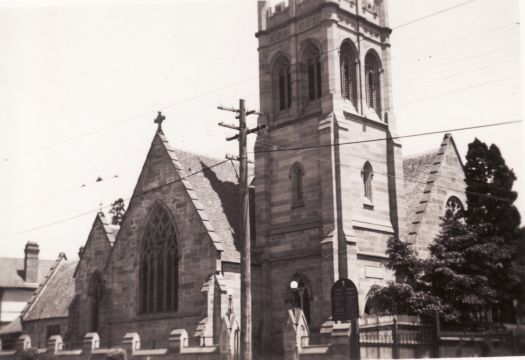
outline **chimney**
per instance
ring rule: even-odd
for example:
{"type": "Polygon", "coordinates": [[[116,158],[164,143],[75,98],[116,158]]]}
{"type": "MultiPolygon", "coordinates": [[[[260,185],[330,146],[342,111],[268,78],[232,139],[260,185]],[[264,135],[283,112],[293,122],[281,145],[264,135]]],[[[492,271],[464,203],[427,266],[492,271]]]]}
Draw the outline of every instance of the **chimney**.
{"type": "Polygon", "coordinates": [[[27,242],[24,252],[25,252],[24,265],[25,282],[30,283],[38,283],[39,253],[39,244],[31,242],[27,242]]]}

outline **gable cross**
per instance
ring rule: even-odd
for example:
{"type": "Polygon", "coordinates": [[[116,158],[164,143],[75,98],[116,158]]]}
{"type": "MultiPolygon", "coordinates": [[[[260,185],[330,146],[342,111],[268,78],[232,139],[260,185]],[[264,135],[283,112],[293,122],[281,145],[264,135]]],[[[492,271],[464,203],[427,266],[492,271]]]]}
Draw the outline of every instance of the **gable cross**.
{"type": "Polygon", "coordinates": [[[158,128],[157,131],[161,133],[163,133],[162,128],[162,123],[165,119],[165,117],[166,116],[162,115],[161,111],[158,111],[158,115],[157,116],[155,120],[154,118],[154,123],[158,124],[158,128]]]}

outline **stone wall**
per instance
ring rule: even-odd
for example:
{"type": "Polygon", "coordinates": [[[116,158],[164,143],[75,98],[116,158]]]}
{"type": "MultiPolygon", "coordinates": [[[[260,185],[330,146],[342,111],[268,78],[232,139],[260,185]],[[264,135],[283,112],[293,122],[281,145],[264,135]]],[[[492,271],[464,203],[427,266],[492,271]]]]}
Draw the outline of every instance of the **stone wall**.
{"type": "MultiPolygon", "coordinates": [[[[103,280],[106,295],[108,292],[108,280],[105,272],[105,268],[109,255],[111,251],[111,247],[104,226],[105,218],[101,213],[97,215],[85,245],[74,275],[75,279],[75,290],[76,302],[72,313],[70,313],[71,319],[75,324],[72,329],[71,338],[80,341],[85,333],[91,331],[91,312],[89,295],[91,282],[96,271],[103,280]]],[[[104,325],[105,315],[103,311],[100,315],[99,323],[104,325]]]]}
{"type": "Polygon", "coordinates": [[[207,293],[201,290],[210,277],[217,271],[217,261],[220,255],[208,233],[208,229],[204,225],[193,201],[188,193],[188,186],[191,186],[191,180],[177,181],[180,177],[160,135],[156,135],[154,139],[115,243],[107,269],[111,300],[107,308],[109,332],[106,337],[112,341],[122,338],[127,332],[137,332],[144,341],[150,342],[169,332],[173,327],[184,328],[193,336],[198,330],[198,324],[213,316],[208,310],[207,293]],[[179,276],[178,311],[169,313],[140,314],[139,309],[139,289],[140,245],[142,230],[146,223],[151,209],[157,204],[161,204],[170,214],[176,231],[179,261],[179,276]]]}
{"type": "Polygon", "coordinates": [[[166,346],[153,349],[145,349],[138,333],[127,333],[117,342],[110,347],[101,347],[101,339],[97,333],[87,333],[81,342],[70,344],[63,342],[62,336],[58,335],[51,336],[43,346],[38,346],[28,334],[21,335],[18,340],[16,350],[10,351],[0,351],[0,359],[22,359],[24,354],[28,352],[38,353],[38,359],[52,359],[59,358],[65,360],[105,359],[111,356],[123,355],[130,359],[140,360],[144,359],[155,360],[173,359],[188,360],[198,359],[207,360],[228,360],[233,359],[236,351],[234,335],[239,329],[238,323],[234,317],[224,317],[221,322],[222,326],[217,341],[205,341],[203,337],[196,345],[185,329],[177,329],[170,332],[166,338],[166,346]]]}

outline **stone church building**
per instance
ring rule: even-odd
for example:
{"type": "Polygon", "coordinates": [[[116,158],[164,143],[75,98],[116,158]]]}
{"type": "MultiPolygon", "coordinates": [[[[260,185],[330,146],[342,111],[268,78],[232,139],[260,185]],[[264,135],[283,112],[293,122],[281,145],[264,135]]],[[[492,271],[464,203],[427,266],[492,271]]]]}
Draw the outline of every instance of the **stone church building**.
{"type": "MultiPolygon", "coordinates": [[[[265,357],[283,352],[283,324],[291,307],[302,307],[310,333],[331,326],[331,286],[340,278],[349,278],[358,288],[360,314],[373,312],[366,296],[371,286],[393,280],[393,274],[383,267],[388,239],[395,236],[412,243],[422,257],[426,255],[428,246],[439,230],[440,217],[448,206],[462,206],[465,191],[463,167],[452,137],[448,133],[436,147],[423,154],[404,158],[396,127],[397,120],[393,109],[387,0],[291,0],[286,4],[273,5],[261,0],[258,6],[259,31],[260,111],[259,123],[267,125],[267,130],[257,135],[251,183],[253,335],[254,350],[265,357]],[[299,288],[291,290],[290,283],[295,280],[299,288]]],[[[88,332],[98,332],[102,347],[119,342],[126,333],[138,333],[143,343],[167,347],[168,335],[173,329],[185,329],[191,338],[199,337],[202,342],[217,343],[221,329],[221,319],[228,313],[240,314],[240,229],[237,169],[235,164],[178,150],[171,146],[160,125],[153,136],[152,143],[120,227],[108,224],[103,214],[98,214],[77,262],[66,261],[52,271],[67,271],[70,277],[67,303],[39,305],[61,311],[58,331],[67,342],[79,342],[88,332]]],[[[31,301],[22,317],[24,332],[33,338],[44,336],[54,317],[40,319],[30,313],[54,287],[48,282],[31,301]]]]}

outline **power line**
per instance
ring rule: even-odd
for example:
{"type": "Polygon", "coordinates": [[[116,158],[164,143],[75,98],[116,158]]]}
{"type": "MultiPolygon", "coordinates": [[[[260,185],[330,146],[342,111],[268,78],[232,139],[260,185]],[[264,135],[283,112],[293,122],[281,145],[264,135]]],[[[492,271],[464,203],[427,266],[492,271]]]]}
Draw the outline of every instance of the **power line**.
{"type": "MultiPolygon", "coordinates": [[[[130,122],[138,120],[143,117],[151,114],[151,111],[146,112],[128,119],[123,120],[119,122],[84,133],[41,147],[25,153],[28,154],[37,151],[46,150],[55,146],[63,144],[83,137],[90,136],[105,130],[130,122]]],[[[208,91],[168,105],[161,107],[164,108],[170,108],[181,104],[225,89],[231,87],[256,79],[269,74],[270,73],[264,73],[257,76],[255,76],[208,91]]],[[[420,18],[417,18],[406,23],[393,27],[395,29],[429,18],[475,1],[478,0],[469,0],[469,1],[446,8],[420,18]]],[[[339,50],[339,46],[337,48],[324,52],[324,54],[339,50]]]]}
{"type": "Polygon", "coordinates": [[[435,12],[406,22],[393,27],[392,29],[398,29],[414,23],[418,22],[448,11],[467,5],[476,1],[478,0],[468,0],[470,1],[463,2],[435,12]]]}
{"type": "Polygon", "coordinates": [[[379,138],[363,140],[345,142],[333,144],[292,147],[283,148],[267,150],[263,150],[253,151],[252,154],[262,153],[279,152],[286,151],[303,150],[319,148],[333,147],[346,145],[357,144],[372,142],[393,140],[398,139],[415,137],[446,133],[470,130],[491,127],[507,125],[512,124],[520,123],[523,121],[520,119],[518,120],[508,121],[506,122],[492,123],[480,125],[450,129],[425,132],[383,138],[379,138]]]}
{"type": "MultiPolygon", "coordinates": [[[[4,239],[41,229],[51,226],[69,221],[91,214],[99,212],[103,209],[111,207],[111,205],[105,205],[107,206],[102,206],[95,210],[91,210],[81,213],[49,223],[13,233],[0,237],[0,239],[4,239]]],[[[135,196],[141,196],[164,187],[187,179],[190,177],[207,170],[214,168],[223,164],[230,160],[224,160],[210,166],[206,166],[199,170],[180,178],[152,188],[136,194],[134,194],[130,197],[124,199],[122,200],[127,201],[131,199],[135,196]]]]}
{"type": "MultiPolygon", "coordinates": [[[[455,132],[490,127],[521,123],[523,120],[516,120],[504,122],[487,124],[474,126],[450,129],[403,135],[392,137],[371,139],[323,145],[316,145],[300,147],[280,148],[278,149],[254,151],[253,153],[263,153],[309,149],[330,147],[346,145],[390,140],[397,139],[423,136],[437,134],[455,132]]],[[[90,210],[79,214],[62,219],[49,223],[13,233],[0,237],[0,239],[5,239],[51,226],[85,216],[94,213],[98,212],[102,209],[108,208],[112,205],[106,205],[94,210],[90,210]]],[[[185,180],[190,177],[209,169],[219,166],[231,160],[227,159],[209,166],[203,167],[202,169],[189,174],[178,179],[141,192],[124,199],[126,202],[136,196],[141,196],[169,185],[185,180]]],[[[490,197],[491,195],[483,194],[490,197]]]]}

